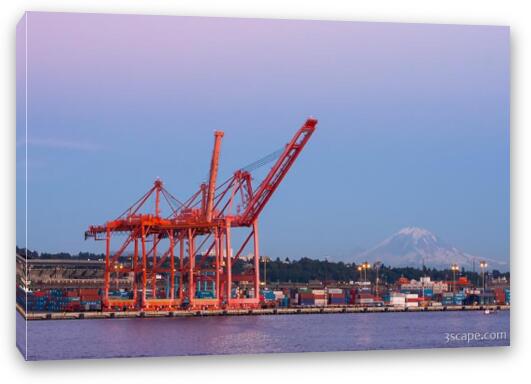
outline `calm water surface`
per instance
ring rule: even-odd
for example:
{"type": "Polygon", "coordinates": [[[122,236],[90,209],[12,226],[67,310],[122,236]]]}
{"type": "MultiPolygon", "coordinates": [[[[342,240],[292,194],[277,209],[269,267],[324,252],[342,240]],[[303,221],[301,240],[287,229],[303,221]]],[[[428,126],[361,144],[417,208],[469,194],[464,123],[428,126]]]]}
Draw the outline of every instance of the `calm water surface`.
{"type": "MultiPolygon", "coordinates": [[[[503,311],[488,315],[480,311],[468,312],[384,313],[283,315],[223,317],[84,320],[28,321],[27,360],[120,357],[256,353],[323,351],[341,351],[379,349],[490,346],[509,346],[509,327],[510,311],[503,311]],[[447,341],[446,333],[462,334],[466,333],[505,332],[507,337],[495,340],[447,341]]],[[[24,354],[25,348],[24,332],[26,326],[24,320],[17,312],[17,346],[24,354]]]]}

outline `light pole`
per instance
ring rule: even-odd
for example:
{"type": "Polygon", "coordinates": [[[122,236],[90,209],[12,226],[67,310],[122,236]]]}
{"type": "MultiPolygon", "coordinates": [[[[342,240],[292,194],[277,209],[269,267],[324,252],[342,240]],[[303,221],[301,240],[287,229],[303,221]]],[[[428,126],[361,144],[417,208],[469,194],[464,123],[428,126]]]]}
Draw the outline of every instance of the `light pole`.
{"type": "Polygon", "coordinates": [[[459,266],[456,264],[452,264],[451,267],[451,269],[453,273],[453,291],[455,294],[456,288],[456,273],[459,269],[459,266]]]}
{"type": "Polygon", "coordinates": [[[379,277],[378,275],[379,269],[382,264],[380,261],[376,261],[374,264],[375,272],[375,295],[378,296],[378,291],[379,277]]]}
{"type": "Polygon", "coordinates": [[[264,267],[263,281],[264,287],[264,289],[267,285],[267,270],[266,272],[267,267],[267,263],[268,259],[267,256],[263,256],[262,259],[264,267]]]}
{"type": "Polygon", "coordinates": [[[488,263],[485,261],[480,261],[480,267],[482,276],[483,290],[484,292],[486,288],[485,275],[485,271],[488,266],[488,263]]]}
{"type": "Polygon", "coordinates": [[[362,268],[364,271],[364,282],[368,281],[367,280],[367,270],[371,268],[371,264],[366,261],[362,263],[362,268]]]}
{"type": "Polygon", "coordinates": [[[118,291],[119,287],[119,280],[118,282],[119,278],[117,277],[119,277],[117,272],[118,268],[118,264],[115,263],[114,266],[115,273],[116,285],[116,291],[118,291]]]}
{"type": "Polygon", "coordinates": [[[359,275],[359,280],[361,283],[362,275],[362,269],[363,269],[362,265],[358,265],[357,268],[359,275]]]}

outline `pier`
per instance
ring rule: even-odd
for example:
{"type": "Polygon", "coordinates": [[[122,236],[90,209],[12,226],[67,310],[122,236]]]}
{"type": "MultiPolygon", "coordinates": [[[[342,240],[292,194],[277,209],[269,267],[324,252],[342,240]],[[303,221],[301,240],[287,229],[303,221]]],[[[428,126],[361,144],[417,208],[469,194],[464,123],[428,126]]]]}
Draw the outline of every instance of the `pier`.
{"type": "Polygon", "coordinates": [[[15,309],[27,320],[67,320],[90,319],[146,318],[167,317],[173,318],[188,317],[222,316],[277,315],[321,314],[342,313],[366,313],[407,312],[429,312],[452,311],[483,311],[488,310],[492,312],[510,310],[510,305],[485,305],[463,306],[452,305],[444,306],[410,307],[394,307],[390,306],[376,307],[345,306],[329,307],[301,307],[279,308],[250,309],[204,310],[185,310],[163,311],[99,311],[77,312],[33,312],[25,313],[24,308],[17,304],[15,309]]]}

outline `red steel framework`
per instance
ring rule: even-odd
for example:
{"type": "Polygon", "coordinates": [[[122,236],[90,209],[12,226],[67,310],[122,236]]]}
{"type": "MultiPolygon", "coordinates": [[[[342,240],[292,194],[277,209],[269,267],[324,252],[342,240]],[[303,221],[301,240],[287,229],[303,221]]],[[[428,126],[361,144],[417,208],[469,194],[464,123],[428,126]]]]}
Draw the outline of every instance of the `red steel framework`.
{"type": "Polygon", "coordinates": [[[260,306],[259,246],[258,217],[316,129],[317,120],[310,117],[281,150],[245,168],[237,170],[229,179],[217,186],[216,184],[223,131],[216,131],[208,181],[202,184],[197,192],[183,203],[165,189],[161,180],[157,179],[151,189],[116,219],[99,226],[90,226],[85,233],[85,239],[92,238],[106,242],[104,282],[102,302],[104,310],[118,309],[169,310],[186,307],[191,309],[252,308],[260,306]],[[132,274],[132,297],[110,297],[110,291],[113,280],[132,274]],[[233,265],[252,240],[253,267],[238,275],[233,274],[233,265]],[[277,157],[277,161],[255,190],[250,172],[277,157]],[[198,285],[210,285],[213,296],[208,298],[197,297],[198,285]],[[234,283],[245,283],[251,288],[244,297],[233,287],[234,283]],[[169,279],[168,289],[162,295],[157,286],[157,280],[169,279]],[[125,236],[117,250],[111,252],[111,239],[125,236]],[[232,231],[241,228],[246,231],[239,242],[233,240],[232,231]],[[154,213],[140,213],[150,205],[154,204],[154,213]],[[162,215],[162,202],[170,213],[162,215]],[[237,242],[237,252],[232,251],[237,242]]]}

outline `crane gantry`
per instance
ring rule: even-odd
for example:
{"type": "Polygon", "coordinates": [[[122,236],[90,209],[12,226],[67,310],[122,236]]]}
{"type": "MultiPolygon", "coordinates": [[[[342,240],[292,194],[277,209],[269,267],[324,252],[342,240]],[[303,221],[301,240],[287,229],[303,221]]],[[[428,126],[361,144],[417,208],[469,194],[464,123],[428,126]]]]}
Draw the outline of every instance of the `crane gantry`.
{"type": "Polygon", "coordinates": [[[208,182],[201,184],[199,190],[183,203],[165,189],[162,181],[158,178],[145,194],[117,218],[97,226],[90,226],[85,233],[85,239],[91,237],[105,242],[105,265],[102,301],[104,310],[117,309],[168,310],[185,307],[193,309],[212,308],[252,308],[260,306],[259,247],[258,218],[266,205],[314,132],[318,120],[309,118],[286,145],[276,154],[278,158],[263,180],[254,188],[251,173],[253,169],[266,163],[271,158],[259,161],[252,166],[236,170],[230,178],[217,186],[217,177],[223,132],[215,131],[208,182]],[[132,275],[132,297],[112,297],[110,293],[112,279],[132,275]],[[233,266],[252,239],[252,267],[240,274],[233,274],[233,266]],[[243,294],[237,291],[233,284],[237,282],[246,282],[252,288],[243,294]],[[231,234],[234,229],[242,229],[246,231],[238,245],[231,234]],[[201,285],[209,285],[213,294],[209,297],[199,297],[201,285]],[[168,289],[161,293],[158,289],[157,280],[168,279],[168,289]],[[111,241],[126,236],[115,251],[111,251],[111,241]],[[154,201],[154,212],[142,212],[154,201]],[[166,214],[161,213],[163,202],[166,207],[166,214]]]}

